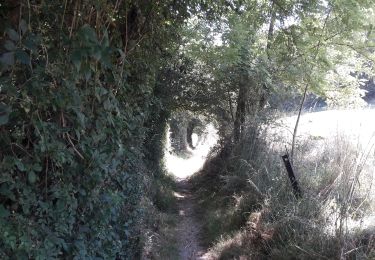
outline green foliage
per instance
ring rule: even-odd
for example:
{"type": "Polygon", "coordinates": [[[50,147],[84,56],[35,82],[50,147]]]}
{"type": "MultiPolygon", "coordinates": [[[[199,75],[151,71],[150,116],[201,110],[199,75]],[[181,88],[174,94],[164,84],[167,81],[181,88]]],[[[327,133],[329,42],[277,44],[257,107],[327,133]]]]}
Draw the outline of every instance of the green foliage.
{"type": "Polygon", "coordinates": [[[178,43],[178,28],[187,16],[188,3],[173,8],[168,0],[161,4],[144,1],[129,1],[119,6],[109,1],[99,1],[93,6],[85,1],[71,5],[67,2],[50,1],[30,5],[22,2],[22,7],[27,7],[15,25],[10,13],[0,11],[1,18],[7,21],[7,28],[0,28],[4,39],[0,37],[0,173],[0,259],[55,259],[59,258],[78,259],[134,259],[140,255],[142,219],[147,212],[139,204],[144,196],[155,196],[159,208],[169,207],[170,200],[165,201],[163,184],[153,195],[145,192],[147,182],[151,181],[158,173],[153,167],[159,163],[163,153],[163,134],[169,107],[158,90],[166,86],[156,85],[159,71],[176,52],[166,48],[178,43]]]}
{"type": "MultiPolygon", "coordinates": [[[[247,113],[256,115],[268,102],[271,107],[280,107],[275,98],[280,95],[293,97],[307,86],[308,91],[323,98],[329,105],[354,104],[360,103],[362,93],[359,89],[364,80],[364,74],[368,78],[373,77],[374,48],[373,43],[373,29],[374,23],[371,6],[368,1],[250,1],[238,1],[239,8],[229,11],[220,19],[213,22],[190,19],[186,31],[186,43],[183,50],[185,56],[193,62],[191,71],[203,71],[209,80],[205,81],[204,87],[197,83],[188,93],[191,103],[195,107],[196,99],[211,104],[207,110],[216,116],[221,125],[233,124],[240,94],[241,85],[245,83],[248,94],[247,103],[250,104],[247,113]],[[207,99],[202,98],[202,88],[204,95],[207,99]]],[[[220,131],[228,133],[232,131],[220,131]]]]}
{"type": "MultiPolygon", "coordinates": [[[[1,257],[33,258],[37,259],[64,258],[74,257],[78,259],[96,256],[103,259],[119,257],[126,258],[137,252],[137,228],[133,223],[140,213],[135,209],[142,190],[139,174],[142,166],[135,162],[141,158],[140,150],[131,150],[131,138],[142,137],[142,120],[121,105],[121,96],[126,97],[125,88],[109,80],[121,70],[113,63],[115,49],[106,45],[104,40],[99,42],[95,31],[87,24],[80,28],[72,39],[66,39],[63,50],[55,51],[53,44],[45,46],[52,35],[30,32],[19,34],[12,30],[8,30],[9,40],[4,47],[9,50],[12,45],[14,56],[14,64],[4,63],[1,81],[2,109],[0,138],[1,150],[1,173],[0,196],[2,217],[0,223],[2,232],[0,240],[1,257]],[[115,94],[115,87],[121,88],[115,94]]],[[[133,104],[135,109],[139,104],[133,104]]]]}

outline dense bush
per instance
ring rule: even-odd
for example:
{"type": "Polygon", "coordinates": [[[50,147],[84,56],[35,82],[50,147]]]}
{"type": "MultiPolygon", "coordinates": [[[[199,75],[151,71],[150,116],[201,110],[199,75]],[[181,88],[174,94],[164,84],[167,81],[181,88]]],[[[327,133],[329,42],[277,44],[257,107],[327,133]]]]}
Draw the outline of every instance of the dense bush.
{"type": "Polygon", "coordinates": [[[10,64],[3,67],[1,82],[2,119],[1,124],[1,218],[1,239],[0,245],[2,258],[15,255],[20,258],[35,258],[39,259],[74,256],[81,258],[97,256],[102,258],[131,256],[130,251],[135,249],[137,232],[134,222],[140,213],[135,208],[142,189],[139,175],[143,170],[140,164],[141,154],[139,148],[132,147],[132,143],[142,139],[142,124],[144,119],[140,113],[141,104],[125,102],[131,98],[125,84],[115,78],[120,76],[121,68],[112,63],[116,50],[108,42],[108,34],[104,33],[101,40],[89,25],[82,26],[71,39],[65,39],[61,44],[65,47],[58,49],[53,38],[40,32],[36,34],[28,29],[24,21],[20,31],[8,29],[8,38],[5,46],[9,52],[3,54],[3,59],[10,64]]]}
{"type": "Polygon", "coordinates": [[[165,61],[175,53],[164,50],[164,44],[168,45],[179,36],[176,30],[187,14],[183,11],[187,4],[171,7],[169,2],[149,4],[145,1],[130,1],[114,3],[110,1],[97,1],[93,4],[86,1],[49,1],[40,3],[32,1],[5,1],[1,6],[0,19],[6,22],[1,25],[0,52],[0,235],[0,258],[37,259],[69,258],[82,259],[92,258],[105,259],[134,259],[140,252],[140,225],[146,209],[139,204],[143,196],[153,195],[145,192],[145,188],[158,172],[152,167],[160,160],[162,148],[160,132],[164,132],[168,109],[159,94],[163,86],[157,83],[158,74],[165,61]],[[179,9],[180,14],[174,18],[174,8],[179,9]]]}

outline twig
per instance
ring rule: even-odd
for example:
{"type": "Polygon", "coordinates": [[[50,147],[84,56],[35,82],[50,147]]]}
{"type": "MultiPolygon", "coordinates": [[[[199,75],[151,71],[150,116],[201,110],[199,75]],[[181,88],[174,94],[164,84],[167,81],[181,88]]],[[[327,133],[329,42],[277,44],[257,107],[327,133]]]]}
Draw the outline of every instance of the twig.
{"type": "Polygon", "coordinates": [[[45,176],[45,200],[47,200],[47,196],[48,180],[48,168],[49,164],[48,157],[46,157],[46,161],[45,176]]]}
{"type": "Polygon", "coordinates": [[[31,24],[31,7],[30,0],[28,0],[28,28],[31,32],[32,29],[31,24]]]}
{"type": "MultiPolygon", "coordinates": [[[[84,160],[85,159],[83,155],[81,154],[75,146],[69,134],[70,133],[65,133],[65,137],[66,136],[68,141],[71,145],[73,149],[82,160],[84,160]]],[[[63,126],[65,129],[66,125],[66,124],[63,112],[61,112],[62,127],[63,126]]]]}
{"type": "Polygon", "coordinates": [[[293,135],[291,151],[290,161],[293,166],[294,156],[295,144],[296,140],[297,132],[301,115],[301,114],[306,97],[307,92],[308,88],[308,86],[310,85],[306,84],[304,90],[303,96],[301,101],[298,114],[296,123],[294,128],[293,135]]]}
{"type": "Polygon", "coordinates": [[[78,151],[71,139],[69,134],[67,132],[66,134],[67,138],[73,149],[82,160],[84,160],[84,158],[82,154],[78,151]]]}
{"type": "Polygon", "coordinates": [[[67,1],[69,0],[65,0],[64,9],[61,23],[60,28],[60,34],[62,30],[65,17],[67,5],[67,1]]]}
{"type": "MultiPolygon", "coordinates": [[[[292,143],[290,161],[293,166],[294,156],[295,144],[298,127],[301,114],[306,97],[307,92],[309,84],[307,82],[306,85],[304,89],[304,93],[301,102],[298,115],[293,134],[293,138],[292,143]]],[[[314,57],[315,60],[316,58],[322,42],[324,30],[325,30],[327,23],[331,13],[331,9],[329,9],[323,25],[322,34],[321,34],[317,45],[316,46],[314,57]]]]}
{"type": "Polygon", "coordinates": [[[326,257],[317,253],[313,252],[310,251],[310,252],[302,248],[297,245],[292,245],[295,247],[305,253],[311,256],[313,255],[318,256],[325,259],[330,259],[326,257]]]}
{"type": "Polygon", "coordinates": [[[15,145],[16,146],[26,153],[26,154],[32,158],[34,157],[25,149],[25,148],[20,145],[16,143],[11,143],[11,145],[15,145]]]}
{"type": "Polygon", "coordinates": [[[227,89],[228,99],[230,109],[230,113],[232,121],[233,123],[235,119],[234,118],[233,109],[233,105],[232,103],[230,94],[229,89],[227,89]]]}
{"type": "Polygon", "coordinates": [[[361,246],[350,250],[343,254],[344,255],[350,254],[350,253],[359,249],[363,247],[364,246],[361,246]]]}
{"type": "MultiPolygon", "coordinates": [[[[340,46],[345,46],[351,49],[368,60],[374,62],[375,62],[375,59],[372,58],[366,54],[359,50],[357,48],[350,44],[343,43],[339,43],[335,42],[337,43],[333,43],[340,46]]],[[[374,47],[372,46],[367,46],[370,47],[374,47]]],[[[363,47],[361,48],[365,48],[367,47],[363,47]]]]}
{"type": "Polygon", "coordinates": [[[268,60],[270,60],[270,59],[271,41],[273,40],[274,26],[276,18],[276,12],[274,9],[275,1],[270,1],[272,2],[270,12],[270,17],[271,15],[270,21],[267,38],[266,51],[268,60]]]}
{"type": "Polygon", "coordinates": [[[76,1],[76,3],[74,9],[74,13],[71,25],[69,38],[73,37],[72,36],[74,27],[76,20],[78,9],[78,2],[80,1],[76,1]]]}

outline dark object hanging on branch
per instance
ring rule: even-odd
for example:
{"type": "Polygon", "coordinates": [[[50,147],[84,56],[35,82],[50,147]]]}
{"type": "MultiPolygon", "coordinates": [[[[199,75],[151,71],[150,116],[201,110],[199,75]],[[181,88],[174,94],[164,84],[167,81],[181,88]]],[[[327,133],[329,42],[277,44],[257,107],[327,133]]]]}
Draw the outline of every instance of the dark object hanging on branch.
{"type": "Polygon", "coordinates": [[[285,166],[293,189],[293,193],[297,199],[301,198],[302,197],[302,193],[300,189],[297,181],[294,174],[291,163],[290,164],[289,156],[290,155],[286,154],[282,156],[283,161],[285,166]]]}

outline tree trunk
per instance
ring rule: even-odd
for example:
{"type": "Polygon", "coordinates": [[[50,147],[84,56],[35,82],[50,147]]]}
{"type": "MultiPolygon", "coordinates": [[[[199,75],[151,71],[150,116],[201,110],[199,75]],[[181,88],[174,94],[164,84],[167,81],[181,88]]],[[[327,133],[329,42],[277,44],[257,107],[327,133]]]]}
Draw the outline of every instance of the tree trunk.
{"type": "Polygon", "coordinates": [[[194,129],[196,125],[195,121],[193,120],[191,121],[190,121],[187,127],[187,137],[186,135],[187,142],[189,146],[191,149],[195,149],[194,144],[193,146],[192,136],[194,129]]]}
{"type": "Polygon", "coordinates": [[[170,126],[171,136],[170,135],[171,141],[171,145],[174,152],[179,153],[183,152],[182,153],[187,151],[187,125],[184,123],[172,118],[170,122],[170,126]]]}

